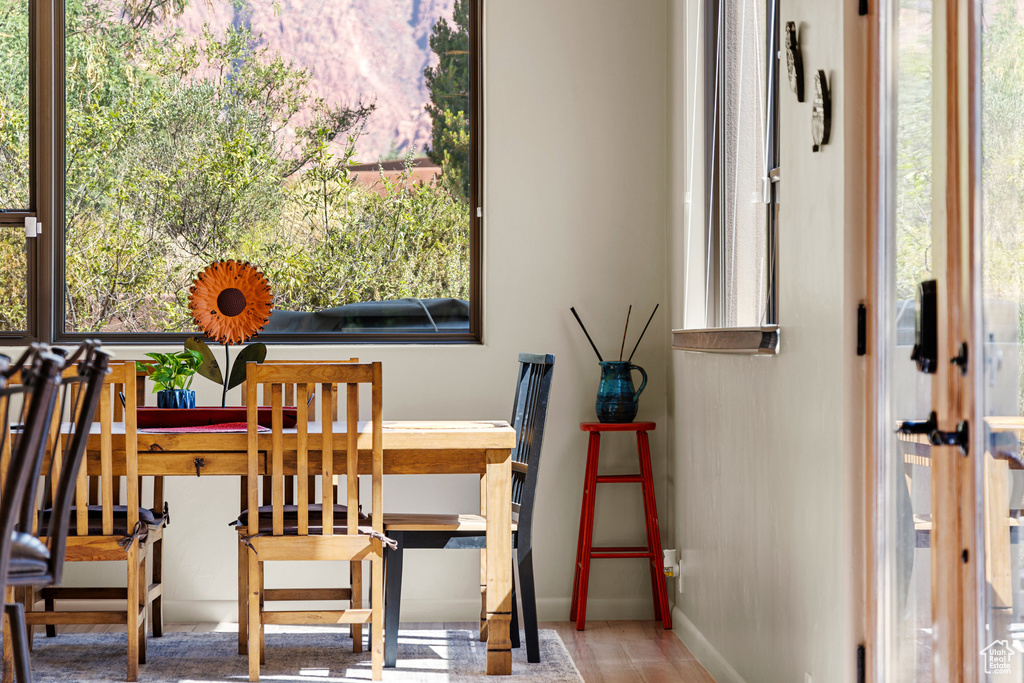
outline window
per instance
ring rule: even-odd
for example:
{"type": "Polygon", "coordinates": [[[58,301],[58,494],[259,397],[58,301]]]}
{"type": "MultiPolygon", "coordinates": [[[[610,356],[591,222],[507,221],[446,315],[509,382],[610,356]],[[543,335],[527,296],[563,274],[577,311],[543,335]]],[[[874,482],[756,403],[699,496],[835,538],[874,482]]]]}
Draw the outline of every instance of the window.
{"type": "Polygon", "coordinates": [[[29,262],[34,253],[26,236],[25,219],[35,217],[30,172],[33,151],[31,145],[33,134],[31,60],[29,28],[29,0],[5,0],[0,6],[0,69],[4,84],[0,91],[0,336],[28,334],[30,329],[29,310],[29,262]]]}
{"type": "MultiPolygon", "coordinates": [[[[703,4],[703,16],[690,15],[696,28],[690,32],[692,60],[687,66],[693,95],[686,128],[692,132],[687,173],[685,228],[685,276],[686,328],[693,330],[732,328],[773,330],[777,320],[775,260],[778,189],[778,82],[779,20],[776,0],[709,0],[703,4]]],[[[688,336],[683,339],[677,334],[676,347],[691,348],[702,337],[688,336]]],[[[753,349],[762,349],[760,340],[753,349]]]]}
{"type": "Polygon", "coordinates": [[[109,341],[175,340],[196,332],[186,303],[192,278],[211,262],[223,259],[247,260],[266,274],[273,288],[275,308],[261,341],[473,341],[481,333],[480,286],[480,0],[440,0],[436,2],[321,3],[310,0],[66,0],[56,23],[28,16],[31,0],[0,0],[0,19],[22,28],[0,37],[1,58],[25,79],[24,92],[7,88],[0,95],[0,172],[22,182],[4,183],[1,208],[31,209],[33,194],[54,199],[39,213],[53,212],[40,237],[25,248],[24,215],[0,224],[0,250],[24,251],[23,271],[38,266],[39,278],[0,271],[0,331],[20,332],[19,339],[73,340],[98,335],[109,341]],[[56,130],[36,132],[42,150],[49,136],[54,174],[44,174],[30,164],[32,116],[26,114],[31,86],[52,97],[56,130]],[[50,84],[45,68],[27,74],[28,25],[34,42],[54,44],[59,66],[50,84]],[[7,300],[15,302],[38,302],[38,310],[8,309],[7,300]],[[53,23],[64,29],[51,36],[53,23]]]}

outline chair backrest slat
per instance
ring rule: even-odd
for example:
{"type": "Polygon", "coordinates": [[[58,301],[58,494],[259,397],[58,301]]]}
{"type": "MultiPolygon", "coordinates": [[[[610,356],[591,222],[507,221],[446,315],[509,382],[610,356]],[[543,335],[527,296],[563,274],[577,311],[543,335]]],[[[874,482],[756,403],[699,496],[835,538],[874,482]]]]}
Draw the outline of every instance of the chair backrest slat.
{"type": "Polygon", "coordinates": [[[111,535],[113,531],[113,493],[112,480],[113,476],[112,435],[112,408],[110,400],[110,388],[105,384],[100,399],[100,427],[101,431],[100,450],[101,473],[100,474],[102,517],[102,535],[111,535]]]}
{"type": "Polygon", "coordinates": [[[335,483],[333,473],[334,435],[334,422],[326,417],[336,414],[335,400],[336,396],[331,384],[323,383],[320,388],[321,398],[321,431],[322,513],[323,535],[334,535],[334,515],[335,483]]]}
{"type": "Polygon", "coordinates": [[[297,461],[296,476],[298,520],[298,535],[308,535],[308,511],[310,487],[308,452],[308,421],[309,423],[307,400],[310,390],[310,386],[300,382],[297,386],[296,406],[297,410],[297,421],[296,425],[297,433],[297,461]]]}
{"type": "Polygon", "coordinates": [[[358,465],[358,433],[359,399],[358,384],[347,384],[346,426],[347,444],[347,467],[346,472],[348,505],[347,512],[347,525],[350,532],[358,526],[359,490],[357,471],[358,465]]]}
{"type": "MultiPolygon", "coordinates": [[[[383,534],[383,507],[382,498],[383,462],[382,405],[382,377],[381,366],[378,362],[372,365],[373,372],[371,401],[372,425],[373,440],[372,447],[373,458],[372,467],[372,528],[379,533],[383,534]]],[[[350,459],[358,459],[357,449],[353,449],[349,454],[350,459]]]]}
{"type": "Polygon", "coordinates": [[[76,535],[83,536],[88,535],[88,507],[90,498],[89,483],[89,478],[87,472],[87,467],[81,467],[76,478],[76,490],[75,499],[76,517],[75,521],[76,527],[76,535]]]}
{"type": "Polygon", "coordinates": [[[0,491],[7,482],[7,475],[10,465],[12,451],[11,450],[10,426],[7,417],[11,408],[11,393],[0,393],[0,415],[4,415],[4,423],[2,432],[0,432],[0,491]]]}
{"type": "MultiPolygon", "coordinates": [[[[258,384],[253,381],[248,381],[245,390],[248,428],[247,433],[247,499],[250,512],[258,510],[260,504],[259,491],[259,482],[260,472],[259,463],[260,457],[257,426],[258,422],[258,384]]],[[[258,514],[249,514],[249,534],[258,534],[258,514]]],[[[247,378],[252,376],[252,364],[247,366],[247,378]]],[[[268,485],[270,480],[265,480],[268,485]]]]}
{"type": "MultiPolygon", "coordinates": [[[[131,534],[139,519],[140,498],[141,494],[139,483],[138,468],[137,435],[137,372],[134,363],[126,363],[121,366],[123,370],[122,380],[125,387],[124,426],[125,438],[125,460],[126,500],[128,520],[128,533],[131,534]]],[[[119,481],[115,479],[112,483],[119,486],[119,481]]],[[[120,402],[118,398],[114,397],[116,403],[120,402]]]]}
{"type": "Polygon", "coordinates": [[[275,536],[283,534],[284,475],[283,452],[283,404],[282,385],[274,384],[271,388],[272,426],[272,482],[273,532],[275,536]]]}

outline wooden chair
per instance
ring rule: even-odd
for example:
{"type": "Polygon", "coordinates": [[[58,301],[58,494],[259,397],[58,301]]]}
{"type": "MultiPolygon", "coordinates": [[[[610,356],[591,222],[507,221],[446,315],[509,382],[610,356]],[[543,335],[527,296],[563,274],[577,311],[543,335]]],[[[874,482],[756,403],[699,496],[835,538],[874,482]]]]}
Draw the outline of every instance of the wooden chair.
{"type": "MultiPolygon", "coordinates": [[[[152,584],[161,588],[148,607],[148,619],[154,637],[162,637],[164,621],[162,606],[163,593],[162,588],[163,550],[164,543],[162,534],[152,542],[148,560],[152,577],[152,584]]],[[[168,502],[164,499],[164,476],[154,476],[150,478],[152,485],[152,506],[150,511],[161,527],[167,528],[170,519],[168,502]]],[[[146,380],[148,371],[140,367],[154,365],[157,361],[147,360],[135,362],[136,372],[135,391],[137,408],[146,406],[147,398],[152,392],[146,392],[146,380]]],[[[113,404],[114,422],[123,422],[126,399],[122,399],[125,395],[125,384],[115,381],[113,388],[116,399],[113,404]]],[[[56,635],[55,626],[47,626],[47,636],[56,635]]],[[[46,601],[46,609],[53,610],[53,598],[46,601]]],[[[143,495],[143,478],[139,479],[140,499],[143,495]]],[[[96,492],[91,489],[90,495],[95,502],[96,492]]],[[[90,486],[94,486],[95,480],[91,480],[90,486]]]]}
{"type": "MultiPolygon", "coordinates": [[[[162,540],[164,519],[140,504],[141,479],[138,474],[136,416],[136,369],[134,363],[113,363],[100,391],[96,420],[99,424],[99,452],[89,454],[88,459],[99,462],[100,475],[89,474],[86,467],[81,468],[74,482],[74,504],[71,508],[65,560],[70,562],[117,561],[126,563],[126,587],[95,587],[69,588],[52,586],[42,589],[45,611],[28,611],[26,618],[28,625],[87,624],[127,624],[127,681],[137,681],[139,664],[146,661],[146,627],[148,607],[162,596],[162,583],[146,584],[146,564],[153,545],[162,540]],[[56,611],[54,600],[122,600],[125,608],[106,611],[56,611]],[[115,429],[115,411],[121,400],[116,389],[123,389],[125,404],[123,410],[123,429],[115,429]],[[124,453],[114,456],[114,436],[120,441],[122,433],[124,453]],[[125,478],[125,497],[121,497],[121,476],[125,478]]],[[[39,513],[40,535],[47,536],[60,531],[60,519],[49,486],[39,513]]],[[[31,595],[27,604],[32,607],[35,601],[31,595]]]]}
{"type": "MultiPolygon", "coordinates": [[[[381,364],[281,364],[247,365],[248,442],[247,497],[250,506],[234,523],[247,547],[244,591],[246,597],[249,679],[259,681],[259,667],[264,655],[264,625],[269,624],[336,623],[371,624],[372,679],[381,680],[383,660],[383,540],[382,487],[383,466],[381,364]],[[349,610],[271,611],[265,608],[262,567],[266,561],[305,561],[353,561],[355,582],[351,591],[338,593],[338,598],[350,601],[349,610]],[[336,385],[345,384],[345,437],[335,438],[336,422],[322,419],[321,435],[310,435],[306,401],[316,383],[319,387],[321,417],[335,414],[336,385]],[[358,450],[360,446],[371,454],[372,512],[368,519],[358,514],[359,495],[358,450]],[[347,485],[346,509],[334,504],[334,451],[345,450],[347,485]],[[259,436],[257,386],[270,383],[273,433],[259,436]],[[293,433],[284,434],[283,411],[285,384],[296,384],[297,423],[293,433]],[[359,432],[359,384],[370,384],[372,421],[359,432]],[[370,608],[362,608],[361,563],[369,561],[371,573],[370,608]],[[285,476],[294,475],[296,486],[294,507],[285,509],[285,476]],[[270,497],[259,504],[259,477],[264,474],[270,479],[270,497]],[[310,474],[319,478],[319,487],[308,485],[310,474]]],[[[323,600],[320,593],[299,589],[286,592],[289,600],[323,600]]]]}
{"type": "Polygon", "coordinates": [[[22,606],[13,600],[12,580],[21,574],[48,568],[52,557],[49,549],[31,534],[31,527],[25,527],[26,509],[30,510],[35,486],[45,453],[46,439],[57,395],[63,359],[35,346],[12,365],[7,357],[0,357],[0,478],[2,482],[0,498],[0,581],[4,582],[5,610],[9,620],[17,679],[21,683],[31,683],[26,625],[22,606]],[[21,375],[17,384],[9,380],[15,372],[21,375]]]}
{"type": "MultiPolygon", "coordinates": [[[[532,521],[542,442],[555,356],[548,354],[520,354],[512,423],[517,435],[517,445],[512,454],[512,541],[518,563],[528,662],[540,662],[532,549],[532,521]]],[[[386,553],[386,573],[385,666],[394,667],[397,661],[397,637],[399,626],[404,550],[409,549],[486,549],[486,516],[471,514],[390,514],[385,514],[385,533],[397,543],[397,548],[386,553]]],[[[486,569],[481,551],[481,639],[485,638],[486,600],[486,569]]],[[[512,647],[519,647],[518,611],[513,589],[511,635],[512,647]]]]}
{"type": "MultiPolygon", "coordinates": [[[[240,539],[238,546],[238,654],[246,654],[248,646],[247,619],[247,546],[240,539]]],[[[349,589],[321,588],[303,589],[310,599],[349,601],[349,589]]],[[[263,603],[293,600],[294,589],[263,589],[263,603]]],[[[309,361],[275,360],[263,361],[262,365],[304,365],[328,363],[358,363],[358,358],[353,357],[347,360],[333,361],[309,361]]],[[[294,506],[298,488],[294,477],[286,476],[284,480],[284,505],[294,506]]],[[[273,383],[262,383],[257,386],[257,405],[270,408],[273,383]]],[[[282,383],[282,400],[284,406],[296,406],[295,399],[298,384],[294,382],[282,383]]],[[[316,384],[307,392],[307,419],[313,422],[316,418],[316,384]]],[[[351,635],[357,652],[361,652],[362,644],[361,624],[351,624],[351,635]]],[[[244,476],[241,480],[240,502],[240,512],[247,510],[248,481],[244,476]]],[[[260,477],[263,500],[271,500],[272,477],[260,477]]],[[[337,385],[330,385],[332,392],[333,420],[338,419],[337,385]]],[[[241,405],[246,406],[248,399],[247,382],[241,382],[241,405]]],[[[308,478],[307,490],[311,491],[315,489],[316,476],[311,474],[308,478]]],[[[350,567],[350,587],[357,580],[353,574],[359,571],[353,563],[350,567]]],[[[338,475],[335,475],[335,504],[339,503],[338,475]]]]}

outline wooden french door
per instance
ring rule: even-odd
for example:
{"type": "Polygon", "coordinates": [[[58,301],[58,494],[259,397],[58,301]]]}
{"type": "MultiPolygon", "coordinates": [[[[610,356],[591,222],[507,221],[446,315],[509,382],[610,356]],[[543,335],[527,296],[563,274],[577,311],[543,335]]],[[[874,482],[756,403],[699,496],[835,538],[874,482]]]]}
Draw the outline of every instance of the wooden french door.
{"type": "Polygon", "coordinates": [[[872,491],[868,630],[868,670],[871,681],[990,681],[1024,683],[1024,451],[1024,166],[1024,1],[1007,0],[879,0],[876,16],[878,195],[872,239],[872,335],[870,409],[874,435],[869,466],[872,491]],[[891,433],[901,423],[904,434],[891,433]]]}
{"type": "Polygon", "coordinates": [[[869,414],[873,423],[869,478],[874,484],[868,507],[871,523],[867,668],[869,680],[913,683],[981,680],[978,667],[984,623],[984,573],[992,548],[985,545],[981,521],[986,503],[981,484],[986,459],[985,438],[977,404],[982,366],[979,234],[977,87],[980,0],[877,0],[874,20],[877,62],[875,95],[878,197],[872,236],[871,327],[869,414]]]}

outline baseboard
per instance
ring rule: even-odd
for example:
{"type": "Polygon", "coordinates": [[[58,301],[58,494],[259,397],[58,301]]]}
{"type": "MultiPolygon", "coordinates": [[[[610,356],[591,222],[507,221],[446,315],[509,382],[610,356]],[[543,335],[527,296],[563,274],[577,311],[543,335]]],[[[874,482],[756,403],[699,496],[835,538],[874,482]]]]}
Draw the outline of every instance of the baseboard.
{"type": "Polygon", "coordinates": [[[740,675],[703,635],[678,607],[674,607],[672,611],[674,630],[686,646],[717,683],[746,683],[740,675]]]}

